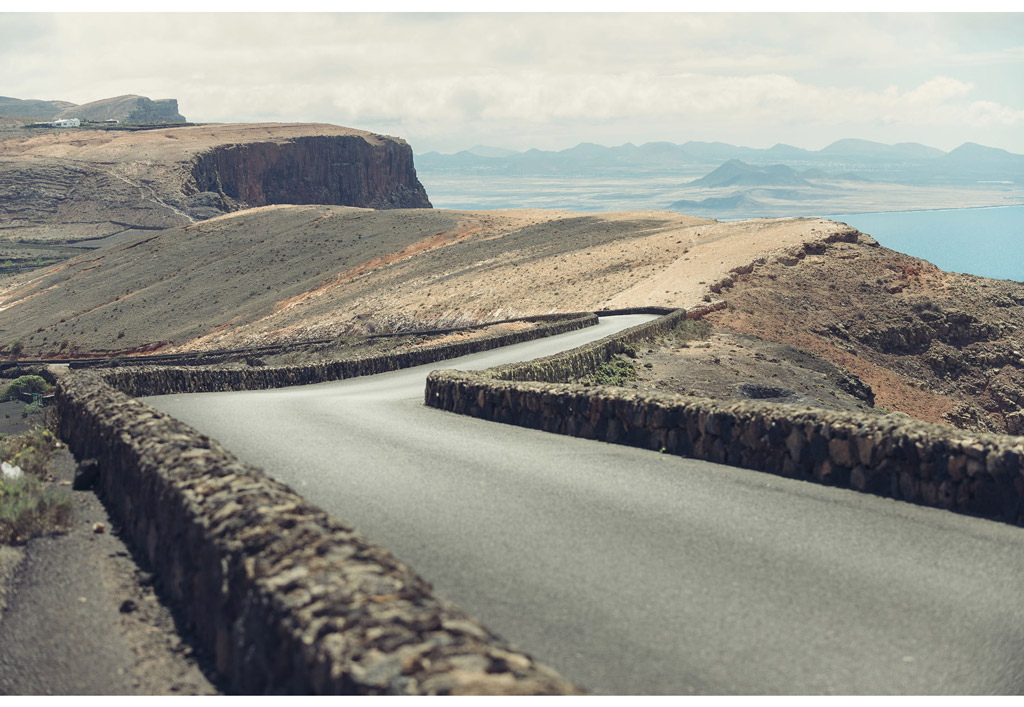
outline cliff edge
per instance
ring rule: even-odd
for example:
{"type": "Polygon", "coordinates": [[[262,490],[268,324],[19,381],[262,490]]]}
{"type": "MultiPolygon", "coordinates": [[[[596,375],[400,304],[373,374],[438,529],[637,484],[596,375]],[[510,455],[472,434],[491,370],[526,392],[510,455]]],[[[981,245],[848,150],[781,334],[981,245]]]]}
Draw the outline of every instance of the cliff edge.
{"type": "Polygon", "coordinates": [[[416,176],[411,147],[402,139],[326,124],[223,124],[160,128],[127,132],[74,129],[20,135],[0,142],[0,237],[41,240],[82,240],[102,238],[135,229],[148,230],[182,226],[246,208],[276,204],[321,204],[376,208],[431,208],[427,194],[416,176]]]}

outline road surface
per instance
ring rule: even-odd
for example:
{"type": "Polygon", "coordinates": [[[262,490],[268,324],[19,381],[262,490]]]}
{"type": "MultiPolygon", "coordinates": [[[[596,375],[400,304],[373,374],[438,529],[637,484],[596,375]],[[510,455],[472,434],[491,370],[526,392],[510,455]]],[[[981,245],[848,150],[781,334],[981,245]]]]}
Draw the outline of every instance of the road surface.
{"type": "Polygon", "coordinates": [[[526,651],[593,692],[613,694],[954,694],[1024,693],[1024,529],[741,469],[472,419],[423,406],[425,375],[436,368],[477,368],[542,356],[636,323],[647,317],[603,318],[599,327],[423,367],[369,377],[287,389],[152,397],[145,401],[191,424],[387,548],[432,582],[438,592],[526,651]]]}

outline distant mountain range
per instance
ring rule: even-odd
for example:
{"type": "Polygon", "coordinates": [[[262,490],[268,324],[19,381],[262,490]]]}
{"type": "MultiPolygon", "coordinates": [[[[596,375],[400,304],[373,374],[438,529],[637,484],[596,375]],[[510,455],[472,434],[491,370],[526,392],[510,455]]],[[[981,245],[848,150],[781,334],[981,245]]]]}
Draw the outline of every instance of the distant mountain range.
{"type": "MultiPolygon", "coordinates": [[[[917,143],[900,143],[892,145],[860,139],[841,139],[816,152],[780,143],[768,149],[740,147],[725,143],[692,141],[681,144],[655,141],[637,146],[630,142],[613,148],[586,142],[561,151],[530,150],[519,152],[483,145],[451,154],[428,152],[416,156],[417,168],[426,172],[462,172],[553,175],[608,174],[643,171],[700,175],[717,166],[724,168],[735,161],[774,172],[769,181],[774,185],[783,172],[779,167],[789,167],[793,174],[785,173],[790,185],[798,185],[809,171],[818,178],[878,181],[918,185],[975,183],[980,180],[1024,183],[1024,156],[968,142],[949,152],[917,143]]],[[[734,176],[740,185],[749,185],[764,177],[745,172],[734,176]]]]}

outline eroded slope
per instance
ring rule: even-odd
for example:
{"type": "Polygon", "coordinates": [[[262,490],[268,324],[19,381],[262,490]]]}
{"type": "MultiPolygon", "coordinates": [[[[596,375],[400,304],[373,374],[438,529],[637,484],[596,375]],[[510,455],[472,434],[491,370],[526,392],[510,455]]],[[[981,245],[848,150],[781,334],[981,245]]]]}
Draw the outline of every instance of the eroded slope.
{"type": "Polygon", "coordinates": [[[598,215],[545,211],[504,211],[372,210],[322,206],[280,206],[241,212],[102,249],[58,266],[17,277],[0,295],[0,344],[22,341],[26,354],[212,348],[388,329],[476,323],[527,315],[645,305],[692,306],[703,304],[711,286],[754,260],[837,231],[838,225],[811,218],[722,223],[665,212],[630,212],[598,215]]]}
{"type": "Polygon", "coordinates": [[[862,236],[857,243],[838,242],[809,249],[798,249],[755,268],[721,291],[730,306],[708,317],[716,326],[740,333],[758,336],[814,353],[851,372],[873,388],[876,406],[934,423],[949,423],[967,429],[1024,435],[1024,284],[945,272],[927,262],[882,247],[862,236]]]}

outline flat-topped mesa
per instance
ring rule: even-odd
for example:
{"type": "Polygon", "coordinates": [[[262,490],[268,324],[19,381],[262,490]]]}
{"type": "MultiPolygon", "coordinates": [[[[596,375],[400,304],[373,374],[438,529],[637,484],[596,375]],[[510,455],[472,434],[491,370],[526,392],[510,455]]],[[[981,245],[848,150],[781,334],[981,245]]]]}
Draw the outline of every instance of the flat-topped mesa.
{"type": "Polygon", "coordinates": [[[131,131],[72,129],[41,132],[32,130],[0,142],[0,233],[24,239],[98,239],[130,229],[150,230],[181,226],[251,207],[279,204],[319,204],[383,209],[432,207],[415,173],[412,150],[405,140],[327,124],[258,124],[254,123],[156,127],[131,131]]]}
{"type": "Polygon", "coordinates": [[[382,137],[373,144],[360,135],[316,135],[291,138],[282,142],[257,142],[217,146],[194,157],[191,170],[192,182],[182,189],[200,203],[207,203],[197,195],[214,193],[251,206],[278,204],[321,204],[354,206],[379,209],[432,207],[426,193],[416,176],[411,148],[403,140],[382,137]]]}
{"type": "Polygon", "coordinates": [[[130,94],[99,100],[84,104],[67,107],[57,114],[56,118],[77,118],[81,120],[98,122],[113,121],[124,123],[186,123],[185,117],[179,113],[177,99],[153,99],[143,96],[130,94]]]}

